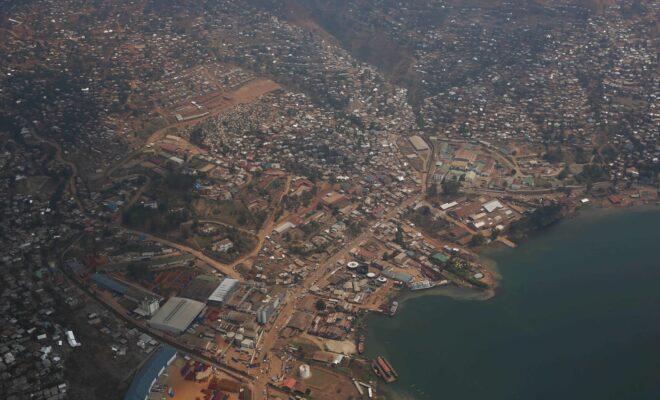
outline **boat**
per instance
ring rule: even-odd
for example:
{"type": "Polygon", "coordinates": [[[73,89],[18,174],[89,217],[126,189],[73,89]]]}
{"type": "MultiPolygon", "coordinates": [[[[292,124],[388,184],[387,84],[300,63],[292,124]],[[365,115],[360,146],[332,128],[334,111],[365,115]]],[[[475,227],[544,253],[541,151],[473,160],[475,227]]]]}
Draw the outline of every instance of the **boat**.
{"type": "Polygon", "coordinates": [[[365,350],[365,335],[360,335],[358,341],[358,352],[359,354],[363,354],[365,350]]]}
{"type": "Polygon", "coordinates": [[[389,314],[389,315],[393,317],[396,313],[398,309],[399,304],[397,301],[393,301],[390,307],[389,314]]]}
{"type": "Polygon", "coordinates": [[[374,373],[386,382],[389,383],[395,382],[399,378],[398,374],[391,365],[385,358],[381,356],[377,356],[372,362],[372,368],[374,371],[374,373]]]}

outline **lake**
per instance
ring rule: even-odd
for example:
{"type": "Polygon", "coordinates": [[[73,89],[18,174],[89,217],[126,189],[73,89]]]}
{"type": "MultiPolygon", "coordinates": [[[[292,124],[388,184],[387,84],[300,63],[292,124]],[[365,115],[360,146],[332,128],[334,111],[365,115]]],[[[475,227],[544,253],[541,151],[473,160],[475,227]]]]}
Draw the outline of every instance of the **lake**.
{"type": "Polygon", "coordinates": [[[532,399],[660,399],[660,210],[648,209],[584,211],[580,216],[557,224],[513,249],[489,249],[482,254],[494,262],[502,280],[494,298],[484,300],[480,292],[451,288],[404,295],[395,318],[368,316],[367,355],[385,355],[401,375],[399,382],[387,386],[388,398],[417,399],[487,399],[491,400],[532,399]]]}

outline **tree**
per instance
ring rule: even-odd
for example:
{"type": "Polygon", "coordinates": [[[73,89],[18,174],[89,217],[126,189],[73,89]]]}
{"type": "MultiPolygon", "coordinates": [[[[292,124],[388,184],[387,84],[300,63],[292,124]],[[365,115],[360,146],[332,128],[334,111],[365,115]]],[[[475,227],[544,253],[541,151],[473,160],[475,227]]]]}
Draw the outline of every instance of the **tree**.
{"type": "Polygon", "coordinates": [[[400,223],[397,227],[397,229],[395,235],[395,242],[401,246],[405,246],[404,239],[403,231],[401,226],[400,223]]]}
{"type": "Polygon", "coordinates": [[[584,166],[583,170],[577,176],[578,181],[584,182],[588,185],[592,183],[596,182],[602,179],[606,176],[606,172],[601,166],[594,164],[589,164],[584,166]]]}
{"type": "Polygon", "coordinates": [[[461,183],[457,181],[449,181],[445,180],[442,184],[443,193],[446,195],[457,195],[461,187],[461,183]]]}
{"type": "Polygon", "coordinates": [[[431,198],[436,196],[437,194],[437,185],[435,184],[431,184],[427,189],[427,197],[431,198]]]}
{"type": "Polygon", "coordinates": [[[315,305],[316,310],[319,311],[325,311],[327,307],[325,301],[322,299],[318,299],[315,305]]]}
{"type": "Polygon", "coordinates": [[[140,280],[145,278],[148,274],[149,270],[147,265],[143,263],[137,263],[133,264],[130,264],[127,268],[128,275],[132,278],[136,280],[140,280]]]}
{"type": "Polygon", "coordinates": [[[481,234],[476,234],[478,235],[474,235],[470,241],[470,245],[473,246],[479,246],[485,243],[486,242],[486,238],[481,234]]]}
{"type": "Polygon", "coordinates": [[[548,149],[544,155],[543,156],[544,159],[549,162],[554,164],[563,161],[564,156],[562,151],[560,147],[557,147],[552,149],[548,149]]]}

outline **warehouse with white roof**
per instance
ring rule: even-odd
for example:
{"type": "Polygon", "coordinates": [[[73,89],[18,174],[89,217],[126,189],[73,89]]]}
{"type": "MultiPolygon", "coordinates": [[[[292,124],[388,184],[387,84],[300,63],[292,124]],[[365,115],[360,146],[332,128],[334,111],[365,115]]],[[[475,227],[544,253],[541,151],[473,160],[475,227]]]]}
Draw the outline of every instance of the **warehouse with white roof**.
{"type": "Polygon", "coordinates": [[[239,286],[239,281],[235,279],[229,278],[225,278],[218,286],[208,298],[208,303],[212,304],[221,305],[230,297],[239,286]]]}
{"type": "Polygon", "coordinates": [[[204,303],[184,298],[176,297],[172,297],[166,302],[150,320],[148,324],[150,327],[175,334],[180,334],[184,332],[203,310],[206,307],[204,303]]]}

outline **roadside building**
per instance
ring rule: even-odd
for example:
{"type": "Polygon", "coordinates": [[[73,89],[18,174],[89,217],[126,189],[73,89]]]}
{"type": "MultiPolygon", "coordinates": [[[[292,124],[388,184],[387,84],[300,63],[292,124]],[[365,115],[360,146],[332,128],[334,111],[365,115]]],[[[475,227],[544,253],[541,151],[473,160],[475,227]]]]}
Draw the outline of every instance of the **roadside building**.
{"type": "Polygon", "coordinates": [[[172,297],[162,306],[149,322],[150,327],[175,334],[179,334],[183,333],[204,309],[205,304],[200,302],[188,299],[176,297],[172,297]]]}
{"type": "Polygon", "coordinates": [[[233,293],[238,289],[239,285],[239,281],[235,279],[229,278],[225,278],[217,287],[211,294],[208,298],[208,303],[214,305],[221,305],[228,300],[233,293]]]}
{"type": "Polygon", "coordinates": [[[172,347],[167,345],[163,345],[159,347],[137,373],[132,382],[123,400],[143,400],[147,398],[153,385],[158,377],[162,374],[166,367],[170,365],[177,356],[177,351],[172,347]]]}
{"type": "Polygon", "coordinates": [[[429,147],[427,143],[420,136],[416,135],[415,136],[411,136],[409,139],[410,142],[413,146],[416,151],[425,151],[429,150],[429,147]]]}

